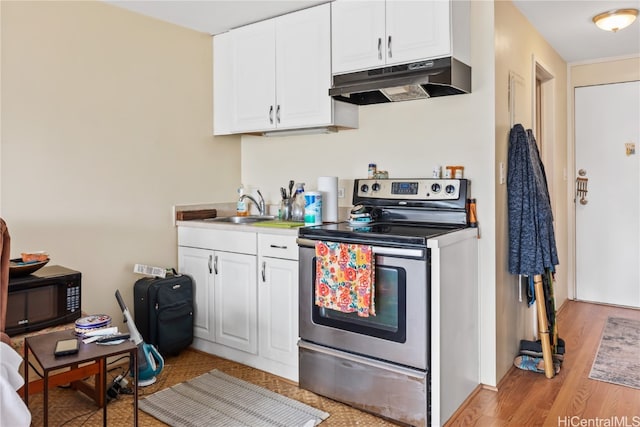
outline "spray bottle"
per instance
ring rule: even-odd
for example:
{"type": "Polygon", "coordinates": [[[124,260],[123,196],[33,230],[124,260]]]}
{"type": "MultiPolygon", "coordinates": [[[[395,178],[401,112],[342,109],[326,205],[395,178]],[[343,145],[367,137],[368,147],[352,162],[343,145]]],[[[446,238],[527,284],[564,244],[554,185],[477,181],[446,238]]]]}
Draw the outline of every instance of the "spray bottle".
{"type": "Polygon", "coordinates": [[[294,221],[303,222],[304,220],[305,205],[304,190],[304,183],[297,183],[294,199],[294,203],[292,209],[292,220],[294,221]]]}
{"type": "Polygon", "coordinates": [[[246,202],[243,196],[244,196],[244,186],[241,184],[239,188],[237,190],[238,195],[237,206],[237,210],[236,215],[239,216],[247,216],[248,214],[248,210],[246,202]]]}

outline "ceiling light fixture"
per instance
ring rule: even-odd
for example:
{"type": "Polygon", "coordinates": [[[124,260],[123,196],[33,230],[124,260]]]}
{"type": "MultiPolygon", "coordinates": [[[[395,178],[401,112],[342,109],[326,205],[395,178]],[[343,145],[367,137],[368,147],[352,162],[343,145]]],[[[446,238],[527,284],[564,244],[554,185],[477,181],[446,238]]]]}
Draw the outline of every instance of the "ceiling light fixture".
{"type": "Polygon", "coordinates": [[[616,32],[621,29],[623,29],[632,24],[638,15],[638,9],[619,9],[617,10],[608,11],[597,15],[592,18],[593,22],[600,28],[607,31],[616,32]]]}

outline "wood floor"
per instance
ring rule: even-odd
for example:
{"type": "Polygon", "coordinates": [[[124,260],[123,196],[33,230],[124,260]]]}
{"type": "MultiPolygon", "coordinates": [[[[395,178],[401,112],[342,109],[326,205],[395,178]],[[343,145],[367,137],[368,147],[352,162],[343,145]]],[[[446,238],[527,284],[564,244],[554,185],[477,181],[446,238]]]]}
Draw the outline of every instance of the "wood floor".
{"type": "Polygon", "coordinates": [[[608,316],[640,320],[640,310],[627,309],[572,301],[567,301],[558,314],[559,336],[565,340],[566,352],[560,373],[552,379],[548,379],[543,375],[512,368],[498,386],[498,391],[481,390],[448,422],[447,426],[553,426],[562,427],[585,426],[619,426],[623,427],[640,426],[640,390],[589,379],[590,370],[599,346],[601,333],[608,316]]]}
{"type": "MultiPolygon", "coordinates": [[[[542,375],[513,368],[500,383],[497,391],[481,389],[448,421],[447,426],[555,426],[559,427],[598,426],[640,427],[640,390],[592,380],[588,377],[600,340],[601,333],[608,315],[640,320],[640,311],[568,301],[557,314],[560,333],[566,344],[566,352],[561,372],[551,380],[542,375]]],[[[213,369],[219,369],[229,374],[264,387],[323,410],[332,414],[320,427],[381,426],[395,426],[395,424],[299,388],[290,382],[249,367],[195,351],[183,351],[179,357],[167,359],[165,368],[155,385],[141,389],[141,397],[213,369]]],[[[91,400],[72,390],[56,389],[50,394],[49,417],[51,426],[102,426],[102,413],[91,400]]],[[[132,425],[131,396],[120,396],[108,405],[108,426],[132,425]]],[[[32,425],[42,425],[42,393],[29,400],[33,416],[32,425]]],[[[139,426],[165,426],[160,422],[140,410],[139,426]]],[[[116,376],[119,372],[114,370],[111,376],[116,376]]]]}

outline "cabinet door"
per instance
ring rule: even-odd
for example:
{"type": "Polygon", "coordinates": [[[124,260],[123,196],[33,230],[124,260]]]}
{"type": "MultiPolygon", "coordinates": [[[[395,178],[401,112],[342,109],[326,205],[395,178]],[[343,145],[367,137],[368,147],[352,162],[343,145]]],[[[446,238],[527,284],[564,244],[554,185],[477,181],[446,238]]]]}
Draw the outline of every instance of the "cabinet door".
{"type": "Polygon", "coordinates": [[[213,287],[214,283],[213,266],[213,260],[214,252],[209,250],[179,246],[178,249],[178,272],[190,275],[194,281],[194,336],[212,341],[215,341],[215,334],[213,324],[213,318],[214,296],[213,287]]]}
{"type": "Polygon", "coordinates": [[[331,83],[331,64],[330,4],[322,5],[279,17],[276,22],[276,128],[294,128],[314,125],[316,126],[330,124],[332,119],[331,98],[328,94],[331,83]]]}
{"type": "Polygon", "coordinates": [[[232,131],[239,132],[266,130],[275,128],[275,99],[275,20],[271,19],[231,30],[232,57],[234,78],[231,83],[233,87],[233,95],[232,131]]]}
{"type": "Polygon", "coordinates": [[[385,52],[387,65],[412,62],[420,59],[441,57],[451,54],[450,31],[450,1],[386,1],[386,29],[385,52]]]}
{"type": "Polygon", "coordinates": [[[212,41],[213,55],[213,97],[214,101],[213,116],[213,135],[225,135],[232,133],[231,112],[231,106],[233,102],[233,81],[234,77],[232,69],[231,36],[229,32],[214,36],[212,41]]]}
{"type": "Polygon", "coordinates": [[[383,66],[385,62],[385,2],[381,0],[365,1],[355,1],[339,0],[331,3],[331,12],[332,26],[331,30],[332,42],[332,74],[338,74],[358,70],[383,66]]]}
{"type": "Polygon", "coordinates": [[[215,251],[213,264],[215,277],[214,294],[215,305],[214,312],[216,342],[236,349],[255,354],[257,353],[257,275],[256,256],[226,252],[215,251]]]}
{"type": "Polygon", "coordinates": [[[264,257],[260,257],[259,296],[259,320],[260,342],[260,353],[263,357],[289,365],[297,366],[298,354],[297,348],[298,330],[298,261],[264,257]]]}

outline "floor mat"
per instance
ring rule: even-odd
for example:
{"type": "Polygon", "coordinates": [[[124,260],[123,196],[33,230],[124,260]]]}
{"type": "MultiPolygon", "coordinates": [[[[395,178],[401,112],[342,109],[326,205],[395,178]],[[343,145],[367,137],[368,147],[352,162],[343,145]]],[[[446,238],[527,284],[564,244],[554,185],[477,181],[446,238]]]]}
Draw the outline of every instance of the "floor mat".
{"type": "Polygon", "coordinates": [[[634,388],[640,389],[640,321],[622,318],[609,317],[605,325],[598,350],[590,373],[589,378],[634,388]]]}
{"type": "Polygon", "coordinates": [[[140,409],[174,427],[185,426],[300,426],[316,425],[329,417],[328,413],[255,385],[236,378],[217,370],[214,370],[188,381],[157,392],[139,402],[140,409]]]}

